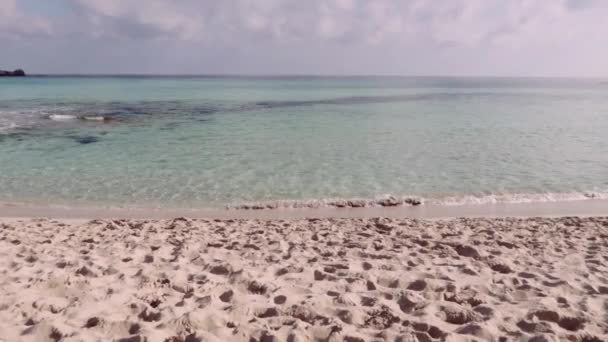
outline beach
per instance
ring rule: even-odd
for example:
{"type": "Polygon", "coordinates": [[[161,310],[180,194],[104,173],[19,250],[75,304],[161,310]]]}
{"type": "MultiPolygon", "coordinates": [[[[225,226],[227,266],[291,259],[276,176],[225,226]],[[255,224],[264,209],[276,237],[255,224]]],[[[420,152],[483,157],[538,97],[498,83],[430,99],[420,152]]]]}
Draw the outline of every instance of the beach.
{"type": "Polygon", "coordinates": [[[0,0],[0,241],[0,342],[608,342],[608,51],[606,47],[608,0],[429,1],[421,0],[232,0],[228,1],[114,0],[0,0]]]}
{"type": "Polygon", "coordinates": [[[608,151],[607,82],[585,79],[476,77],[187,76],[117,75],[53,75],[1,80],[0,102],[0,341],[118,341],[122,342],[273,341],[424,341],[608,341],[608,151]]]}
{"type": "Polygon", "coordinates": [[[161,220],[113,219],[0,219],[0,341],[380,341],[607,341],[608,333],[608,217],[531,217],[527,218],[475,218],[419,219],[405,218],[199,219],[181,218],[161,220]]]}

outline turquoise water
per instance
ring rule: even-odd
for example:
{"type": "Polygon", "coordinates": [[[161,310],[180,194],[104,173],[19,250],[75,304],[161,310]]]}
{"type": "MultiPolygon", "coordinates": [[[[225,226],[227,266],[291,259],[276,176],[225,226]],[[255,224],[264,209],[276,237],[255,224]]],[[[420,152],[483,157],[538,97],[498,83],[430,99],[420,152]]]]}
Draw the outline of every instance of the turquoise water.
{"type": "Polygon", "coordinates": [[[597,80],[469,78],[331,77],[54,77],[0,78],[0,201],[63,204],[83,203],[145,206],[214,207],[247,202],[341,198],[376,198],[387,194],[422,197],[428,202],[447,204],[496,201],[544,201],[608,197],[608,82],[597,80]]]}

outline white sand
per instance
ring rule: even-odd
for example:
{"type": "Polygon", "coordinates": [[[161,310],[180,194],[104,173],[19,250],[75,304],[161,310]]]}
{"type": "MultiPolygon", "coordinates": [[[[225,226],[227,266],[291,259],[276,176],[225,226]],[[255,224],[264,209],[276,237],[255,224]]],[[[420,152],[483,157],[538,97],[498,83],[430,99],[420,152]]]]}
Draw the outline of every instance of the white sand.
{"type": "Polygon", "coordinates": [[[608,341],[608,218],[462,219],[431,221],[404,219],[222,220],[110,221],[0,220],[0,341],[445,341],[608,341]]]}

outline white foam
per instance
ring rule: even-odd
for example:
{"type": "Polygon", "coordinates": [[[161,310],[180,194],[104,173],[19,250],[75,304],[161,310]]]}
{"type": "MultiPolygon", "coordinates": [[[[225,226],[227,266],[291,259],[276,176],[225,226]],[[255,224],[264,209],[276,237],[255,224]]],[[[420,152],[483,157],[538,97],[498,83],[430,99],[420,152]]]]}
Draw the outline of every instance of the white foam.
{"type": "Polygon", "coordinates": [[[8,131],[13,130],[19,128],[19,127],[20,126],[13,122],[4,123],[0,122],[0,132],[8,131]]]}
{"type": "Polygon", "coordinates": [[[312,208],[350,208],[377,207],[416,206],[422,204],[422,200],[414,196],[399,197],[388,195],[372,199],[362,199],[358,198],[342,199],[338,198],[330,199],[292,200],[283,200],[262,202],[246,203],[226,206],[229,209],[255,210],[268,209],[289,209],[312,208]]]}
{"type": "Polygon", "coordinates": [[[84,116],[80,119],[88,121],[105,121],[106,119],[106,117],[102,116],[84,116]]]}
{"type": "Polygon", "coordinates": [[[52,114],[48,116],[49,118],[50,119],[56,121],[67,121],[77,119],[77,116],[73,115],[61,114],[52,114]]]}
{"type": "Polygon", "coordinates": [[[522,203],[562,202],[571,201],[580,201],[594,199],[608,199],[608,191],[590,191],[588,192],[574,192],[558,193],[554,192],[540,193],[535,194],[531,193],[515,193],[493,194],[477,196],[471,195],[426,199],[424,203],[444,206],[473,205],[478,204],[490,204],[507,203],[511,204],[522,203]]]}
{"type": "Polygon", "coordinates": [[[599,199],[608,199],[608,190],[599,191],[556,193],[511,193],[483,195],[476,196],[474,195],[452,196],[437,198],[422,198],[414,196],[402,196],[386,195],[372,199],[341,199],[337,198],[331,199],[285,200],[245,203],[241,203],[227,206],[228,209],[254,210],[271,209],[330,208],[388,207],[425,205],[446,206],[477,205],[506,203],[504,204],[558,202],[579,201],[599,199]]]}

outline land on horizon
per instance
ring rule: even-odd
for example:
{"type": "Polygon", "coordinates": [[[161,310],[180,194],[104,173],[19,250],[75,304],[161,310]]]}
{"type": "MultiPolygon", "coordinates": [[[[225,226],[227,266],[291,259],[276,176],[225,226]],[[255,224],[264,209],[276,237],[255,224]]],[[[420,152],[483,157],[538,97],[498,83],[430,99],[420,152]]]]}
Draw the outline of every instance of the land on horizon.
{"type": "Polygon", "coordinates": [[[26,76],[25,72],[21,69],[17,69],[13,71],[10,71],[0,70],[0,77],[13,77],[26,76]]]}

